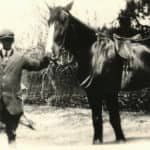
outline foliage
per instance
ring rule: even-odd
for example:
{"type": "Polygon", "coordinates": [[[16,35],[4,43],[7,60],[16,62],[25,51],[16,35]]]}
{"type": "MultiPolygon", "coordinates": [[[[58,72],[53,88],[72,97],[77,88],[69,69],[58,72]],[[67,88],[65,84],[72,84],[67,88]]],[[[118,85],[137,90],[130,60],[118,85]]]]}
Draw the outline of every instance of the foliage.
{"type": "Polygon", "coordinates": [[[148,25],[150,22],[150,1],[148,0],[128,0],[126,6],[127,7],[123,10],[121,10],[120,15],[119,13],[118,19],[120,27],[115,31],[119,33],[118,34],[125,36],[131,36],[137,33],[139,33],[144,37],[145,37],[150,34],[150,26],[148,25]],[[145,23],[141,23],[144,22],[145,20],[145,23]]]}
{"type": "Polygon", "coordinates": [[[150,97],[150,93],[149,95],[150,89],[148,88],[140,90],[137,91],[127,92],[120,92],[118,96],[119,97],[119,101],[120,107],[122,110],[134,111],[138,111],[136,112],[141,111],[150,112],[150,103],[149,101],[150,97]]]}

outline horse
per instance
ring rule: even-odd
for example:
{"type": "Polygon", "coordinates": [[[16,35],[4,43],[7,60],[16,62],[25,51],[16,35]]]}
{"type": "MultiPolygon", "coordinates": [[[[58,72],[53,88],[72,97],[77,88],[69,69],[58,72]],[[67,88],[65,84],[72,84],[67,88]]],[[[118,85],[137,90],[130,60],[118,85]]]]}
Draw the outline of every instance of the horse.
{"type": "MultiPolygon", "coordinates": [[[[67,50],[74,55],[75,58],[78,63],[78,70],[77,77],[80,83],[82,83],[89,75],[91,71],[91,61],[92,57],[91,52],[91,47],[93,43],[97,40],[96,31],[94,28],[88,26],[72,15],[69,11],[71,10],[73,3],[70,3],[63,7],[58,6],[53,8],[49,7],[50,13],[50,18],[48,21],[49,29],[48,34],[46,51],[49,51],[51,54],[51,59],[57,59],[63,49],[67,50]]],[[[103,88],[105,82],[100,80],[101,77],[97,77],[92,81],[92,85],[85,89],[88,99],[90,107],[92,111],[92,117],[94,132],[93,140],[93,144],[98,144],[103,142],[102,109],[102,99],[106,99],[109,111],[110,119],[110,121],[115,131],[117,141],[124,140],[125,140],[125,138],[123,132],[121,128],[119,111],[118,110],[117,96],[117,92],[109,93],[109,95],[105,94],[103,88]]]]}
{"type": "Polygon", "coordinates": [[[73,54],[79,66],[78,70],[77,77],[86,92],[88,99],[89,104],[92,111],[92,117],[94,133],[93,138],[93,144],[98,144],[103,143],[103,130],[102,107],[103,109],[102,101],[104,100],[108,109],[109,115],[109,120],[111,125],[114,130],[115,136],[117,142],[126,141],[122,128],[119,110],[118,101],[118,91],[129,91],[139,89],[146,87],[150,85],[150,77],[149,79],[150,71],[150,65],[149,61],[150,57],[150,53],[149,48],[140,42],[140,37],[141,36],[137,35],[131,38],[120,38],[116,35],[97,34],[97,30],[88,26],[72,15],[70,11],[73,5],[73,1],[65,6],[58,6],[52,8],[48,6],[50,13],[50,18],[48,21],[49,29],[47,42],[47,46],[46,50],[50,52],[52,59],[57,59],[60,55],[62,50],[66,50],[73,54]]]}

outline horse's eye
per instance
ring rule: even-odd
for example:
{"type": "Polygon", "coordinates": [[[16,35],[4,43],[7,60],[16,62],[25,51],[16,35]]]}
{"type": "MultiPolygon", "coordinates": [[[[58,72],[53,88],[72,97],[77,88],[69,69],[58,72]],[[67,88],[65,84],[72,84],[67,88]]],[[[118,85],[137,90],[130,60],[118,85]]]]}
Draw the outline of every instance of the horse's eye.
{"type": "Polygon", "coordinates": [[[59,46],[60,44],[61,46],[62,42],[61,38],[56,38],[55,41],[59,46]]]}

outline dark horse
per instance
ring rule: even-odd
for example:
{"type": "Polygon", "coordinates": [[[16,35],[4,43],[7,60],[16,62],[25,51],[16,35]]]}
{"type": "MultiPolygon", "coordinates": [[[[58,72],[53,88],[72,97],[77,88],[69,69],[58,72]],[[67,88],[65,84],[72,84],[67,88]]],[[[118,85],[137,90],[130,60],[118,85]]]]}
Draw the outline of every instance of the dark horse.
{"type": "Polygon", "coordinates": [[[116,36],[108,37],[104,35],[96,35],[96,30],[89,27],[70,14],[70,10],[73,3],[69,3],[66,7],[58,7],[50,8],[49,31],[48,43],[47,50],[51,51],[52,56],[53,60],[58,58],[62,49],[66,50],[73,54],[78,63],[79,67],[77,76],[80,82],[84,86],[86,85],[85,91],[86,91],[89,103],[92,110],[92,116],[94,131],[93,144],[103,143],[103,135],[102,104],[102,100],[105,100],[107,107],[109,112],[110,122],[114,130],[117,141],[126,141],[122,130],[120,117],[118,107],[118,92],[121,90],[133,90],[144,87],[150,85],[149,70],[150,64],[148,60],[150,57],[150,52],[146,46],[137,43],[134,37],[130,39],[123,40],[116,36]]]}

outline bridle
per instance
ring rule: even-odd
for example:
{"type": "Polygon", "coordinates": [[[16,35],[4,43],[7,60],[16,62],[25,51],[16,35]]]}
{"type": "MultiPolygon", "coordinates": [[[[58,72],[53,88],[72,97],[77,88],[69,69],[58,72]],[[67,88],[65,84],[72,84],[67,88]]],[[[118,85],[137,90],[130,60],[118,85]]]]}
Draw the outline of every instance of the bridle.
{"type": "Polygon", "coordinates": [[[69,26],[69,18],[68,18],[66,23],[64,27],[65,28],[64,33],[62,44],[60,46],[60,50],[65,50],[65,45],[67,34],[67,29],[69,26]]]}
{"type": "Polygon", "coordinates": [[[67,34],[66,28],[67,29],[69,25],[69,18],[67,18],[64,28],[65,28],[64,31],[63,35],[64,33],[62,42],[59,46],[58,42],[57,45],[59,47],[59,51],[60,51],[58,56],[56,57],[58,58],[51,58],[51,62],[52,61],[56,64],[58,65],[57,61],[58,61],[62,53],[66,48],[65,49],[65,45],[67,34]]]}

